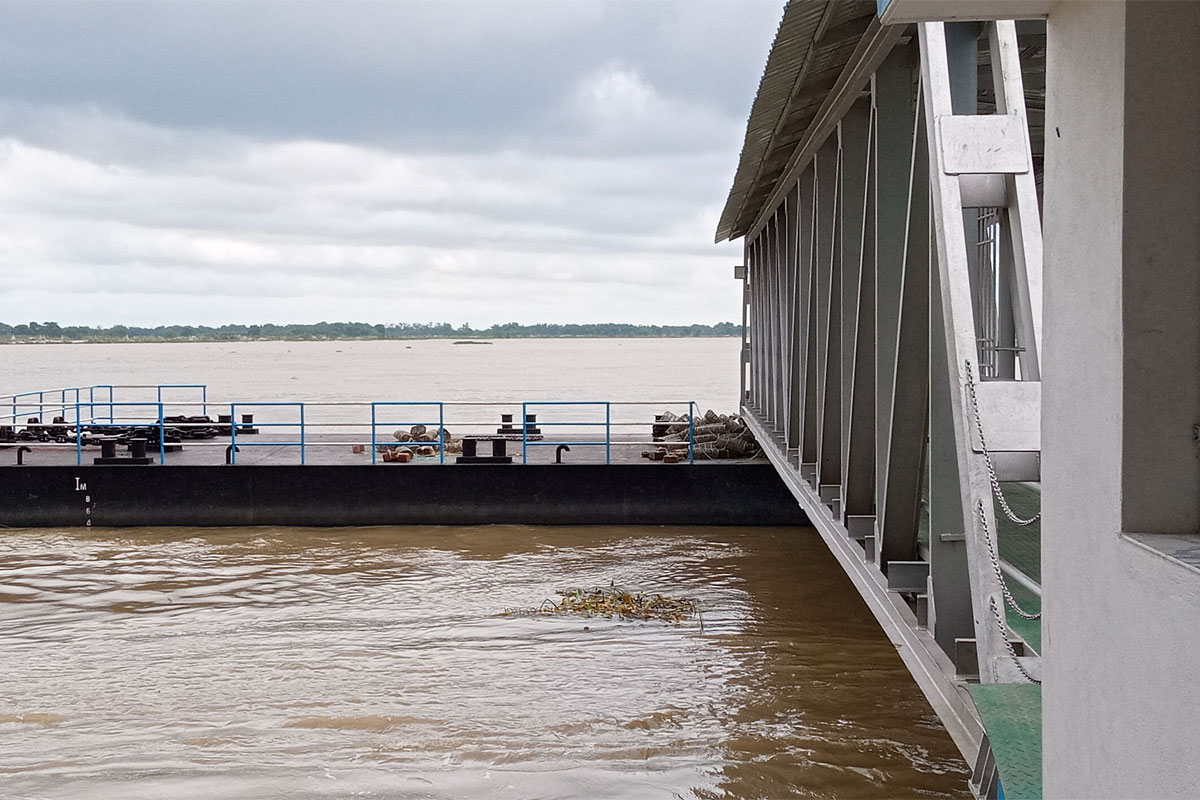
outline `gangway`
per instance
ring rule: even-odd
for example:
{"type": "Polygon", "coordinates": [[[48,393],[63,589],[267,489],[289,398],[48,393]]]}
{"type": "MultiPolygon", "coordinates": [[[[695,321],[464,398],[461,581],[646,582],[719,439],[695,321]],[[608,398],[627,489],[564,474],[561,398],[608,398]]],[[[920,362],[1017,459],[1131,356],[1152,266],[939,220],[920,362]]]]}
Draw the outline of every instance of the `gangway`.
{"type": "Polygon", "coordinates": [[[1011,764],[1013,733],[1034,719],[1041,676],[1040,593],[1036,549],[1014,544],[1039,537],[1042,246],[1036,151],[1026,97],[1040,105],[1041,86],[1025,87],[1023,68],[1036,75],[1044,62],[1044,29],[1003,21],[883,26],[869,3],[791,3],[787,8],[748,124],[747,145],[716,238],[745,238],[745,263],[734,272],[744,282],[743,413],[772,463],[868,604],[975,772],[973,788],[980,797],[996,796],[1002,783],[1018,797],[1036,784],[1017,779],[1032,763],[1011,764]],[[998,719],[1008,733],[997,738],[989,726],[998,719]]]}

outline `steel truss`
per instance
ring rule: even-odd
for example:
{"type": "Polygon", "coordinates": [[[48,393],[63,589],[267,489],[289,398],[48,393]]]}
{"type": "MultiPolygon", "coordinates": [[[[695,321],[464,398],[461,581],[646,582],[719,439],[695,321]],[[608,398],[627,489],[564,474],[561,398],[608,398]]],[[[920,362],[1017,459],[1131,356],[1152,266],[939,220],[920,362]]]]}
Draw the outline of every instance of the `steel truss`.
{"type": "Polygon", "coordinates": [[[824,141],[802,141],[791,169],[745,239],[743,412],[773,463],[872,610],[963,753],[974,761],[983,734],[964,681],[1013,682],[1040,678],[1040,658],[1027,654],[1003,621],[1006,595],[996,561],[994,494],[1001,480],[1037,480],[1040,429],[1041,233],[1015,24],[996,22],[980,24],[923,23],[907,38],[887,28],[865,42],[821,110],[830,123],[824,141]],[[985,42],[995,88],[995,114],[977,113],[978,57],[985,42]]]}

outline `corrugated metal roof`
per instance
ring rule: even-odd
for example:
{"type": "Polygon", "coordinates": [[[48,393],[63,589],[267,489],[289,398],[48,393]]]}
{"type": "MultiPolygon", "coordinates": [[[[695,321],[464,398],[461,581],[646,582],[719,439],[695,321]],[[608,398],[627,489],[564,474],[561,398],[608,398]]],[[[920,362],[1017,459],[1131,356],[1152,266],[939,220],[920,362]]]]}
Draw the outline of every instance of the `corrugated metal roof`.
{"type": "Polygon", "coordinates": [[[744,236],[759,213],[761,205],[770,198],[795,148],[799,144],[825,98],[842,72],[875,14],[875,0],[791,0],[785,8],[748,120],[744,144],[732,187],[716,232],[716,242],[744,236]]]}

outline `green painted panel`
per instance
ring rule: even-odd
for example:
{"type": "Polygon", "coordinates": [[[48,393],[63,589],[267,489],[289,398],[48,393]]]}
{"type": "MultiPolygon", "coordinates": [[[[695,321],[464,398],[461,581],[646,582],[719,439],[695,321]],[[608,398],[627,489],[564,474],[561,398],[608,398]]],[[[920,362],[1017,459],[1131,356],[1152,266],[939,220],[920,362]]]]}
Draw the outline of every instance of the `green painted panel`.
{"type": "Polygon", "coordinates": [[[996,760],[1005,800],[1039,800],[1042,796],[1042,716],[1041,687],[1033,684],[977,684],[969,687],[970,694],[979,712],[996,760]]]}

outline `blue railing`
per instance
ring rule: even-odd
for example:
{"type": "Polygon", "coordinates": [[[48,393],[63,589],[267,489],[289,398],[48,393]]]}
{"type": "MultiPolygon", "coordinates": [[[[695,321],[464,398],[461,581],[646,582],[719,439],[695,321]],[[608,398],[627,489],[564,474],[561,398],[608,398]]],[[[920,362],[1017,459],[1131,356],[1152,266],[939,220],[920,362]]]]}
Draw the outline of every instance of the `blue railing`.
{"type": "Polygon", "coordinates": [[[389,442],[379,442],[377,438],[378,426],[426,426],[437,425],[438,431],[437,446],[440,464],[445,462],[444,403],[439,401],[424,402],[414,401],[372,401],[371,406],[371,436],[370,443],[372,464],[377,463],[377,456],[380,445],[397,446],[403,446],[407,443],[396,440],[389,442]],[[378,407],[437,407],[438,421],[384,421],[378,419],[378,407]]]}
{"type": "Polygon", "coordinates": [[[202,395],[202,405],[206,414],[207,385],[203,384],[168,384],[115,386],[110,384],[92,384],[94,385],[22,392],[0,396],[0,403],[10,404],[11,414],[0,416],[0,422],[7,420],[15,426],[22,416],[32,414],[35,407],[38,419],[44,424],[47,409],[60,412],[63,417],[76,406],[86,405],[89,410],[87,424],[97,423],[102,419],[114,422],[113,409],[116,388],[131,389],[157,389],[156,402],[165,402],[162,393],[162,389],[179,388],[200,388],[202,395]],[[108,409],[107,418],[97,418],[95,412],[96,405],[108,409]],[[107,397],[96,398],[98,392],[107,393],[107,397]],[[58,395],[58,401],[56,405],[54,395],[58,395]],[[84,401],[85,391],[88,397],[84,401]]]}
{"type": "MultiPolygon", "coordinates": [[[[45,437],[19,439],[47,448],[72,446],[76,451],[77,464],[82,464],[84,443],[90,428],[157,427],[160,465],[179,432],[191,447],[228,447],[226,462],[237,465],[240,447],[298,447],[301,465],[308,462],[308,447],[353,445],[357,451],[369,440],[372,464],[378,463],[380,450],[411,444],[381,437],[380,427],[436,426],[438,436],[427,444],[435,447],[439,463],[446,462],[447,432],[447,406],[482,406],[502,410],[521,408],[520,428],[506,422],[504,429],[477,434],[463,433],[461,437],[482,440],[504,438],[521,441],[521,463],[528,465],[531,447],[604,447],[604,463],[612,463],[614,443],[623,446],[648,445],[683,450],[680,424],[687,424],[687,459],[696,462],[696,403],[687,401],[687,421],[632,421],[628,412],[614,419],[614,406],[682,407],[683,402],[525,401],[518,403],[418,401],[378,401],[351,403],[289,401],[229,402],[228,438],[226,442],[212,441],[212,431],[205,431],[194,438],[187,436],[188,430],[218,428],[218,439],[225,434],[226,421],[208,419],[209,408],[225,409],[226,403],[210,402],[206,383],[169,383],[147,385],[118,385],[106,384],[16,393],[0,397],[0,407],[9,403],[14,430],[20,417],[37,409],[39,423],[27,423],[26,430],[48,429],[59,444],[47,442],[45,437]],[[318,414],[315,423],[305,412],[311,406],[370,408],[370,436],[363,440],[364,423],[318,414]],[[671,441],[637,441],[638,437],[614,439],[613,432],[618,426],[641,427],[668,424],[675,436],[671,441]],[[298,437],[252,439],[246,435],[248,427],[298,430],[298,437]],[[167,408],[172,406],[202,409],[201,419],[167,419],[167,408]],[[117,390],[153,390],[154,400],[117,400],[117,390]],[[352,437],[309,436],[310,427],[356,430],[352,437]],[[198,390],[198,400],[168,400],[167,394],[173,390],[198,390]],[[268,419],[238,421],[240,412],[260,410],[268,419]],[[139,408],[153,410],[154,419],[132,417],[124,411],[139,408]],[[285,421],[268,409],[294,409],[293,418],[285,421]],[[52,410],[65,421],[45,423],[45,414],[52,410]],[[68,426],[74,413],[74,443],[70,443],[68,426]],[[546,434],[530,431],[545,427],[546,434]]],[[[466,412],[458,424],[475,429],[489,427],[477,412],[466,412]]]]}
{"type": "MultiPolygon", "coordinates": [[[[605,447],[605,464],[611,463],[611,403],[606,401],[538,401],[522,403],[522,464],[527,463],[528,451],[529,446],[568,446],[572,445],[605,447]],[[605,436],[603,441],[578,440],[574,441],[546,440],[530,441],[528,437],[529,421],[529,408],[550,407],[563,407],[566,406],[602,407],[604,411],[604,420],[605,436]]],[[[540,426],[553,427],[572,427],[585,426],[594,428],[600,423],[596,421],[543,421],[536,423],[540,426]]]]}
{"type": "Polygon", "coordinates": [[[163,404],[159,401],[150,401],[138,402],[134,401],[120,402],[109,401],[110,417],[109,422],[97,422],[81,423],[81,415],[82,403],[76,403],[76,416],[75,445],[78,465],[82,463],[82,453],[84,429],[85,425],[90,429],[101,428],[126,428],[133,427],[158,428],[159,458],[159,464],[165,464],[166,443],[165,438],[165,428],[163,416],[163,404]],[[155,420],[124,420],[112,421],[112,409],[114,407],[131,407],[152,408],[156,410],[157,415],[155,420]]]}
{"type": "Polygon", "coordinates": [[[207,384],[159,384],[156,386],[157,392],[157,398],[159,402],[163,402],[163,389],[193,389],[197,388],[201,390],[201,406],[203,415],[207,415],[207,384]]]}
{"type": "Polygon", "coordinates": [[[298,422],[254,422],[255,427],[299,427],[300,437],[298,441],[257,441],[243,442],[243,446],[300,446],[300,464],[306,464],[306,454],[305,402],[244,402],[230,403],[230,439],[229,464],[236,464],[238,448],[237,432],[239,425],[237,418],[237,407],[298,407],[299,417],[298,422]]]}

